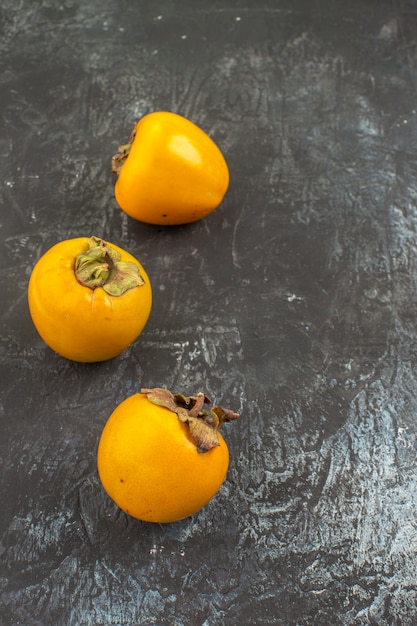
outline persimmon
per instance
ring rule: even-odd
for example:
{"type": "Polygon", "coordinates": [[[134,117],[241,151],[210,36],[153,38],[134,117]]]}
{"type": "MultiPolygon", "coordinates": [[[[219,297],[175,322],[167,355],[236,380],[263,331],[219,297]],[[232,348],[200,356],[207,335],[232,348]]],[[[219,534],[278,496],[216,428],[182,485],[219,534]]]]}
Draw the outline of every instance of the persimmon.
{"type": "Polygon", "coordinates": [[[229,170],[225,159],[219,147],[201,128],[183,116],[168,111],[157,111],[146,115],[137,122],[129,142],[119,147],[119,152],[112,158],[112,170],[118,175],[115,185],[115,197],[120,208],[132,218],[148,223],[160,225],[175,225],[188,223],[204,218],[220,205],[226,193],[229,183],[229,170]]]}
{"type": "Polygon", "coordinates": [[[95,237],[83,237],[60,241],[42,255],[33,268],[28,284],[28,301],[31,317],[38,332],[48,346],[63,357],[80,362],[96,362],[110,359],[120,354],[139,336],[146,324],[150,314],[152,303],[152,292],[149,278],[141,263],[125,250],[95,237]]]}
{"type": "Polygon", "coordinates": [[[104,489],[112,500],[125,512],[131,516],[148,522],[169,523],[190,516],[207,504],[217,492],[225,479],[229,463],[228,447],[218,429],[222,423],[236,419],[238,414],[218,406],[212,407],[210,413],[202,408],[211,402],[204,393],[188,397],[179,394],[175,395],[165,389],[144,389],[121,402],[115,409],[104,426],[98,445],[97,458],[98,473],[104,489]]]}

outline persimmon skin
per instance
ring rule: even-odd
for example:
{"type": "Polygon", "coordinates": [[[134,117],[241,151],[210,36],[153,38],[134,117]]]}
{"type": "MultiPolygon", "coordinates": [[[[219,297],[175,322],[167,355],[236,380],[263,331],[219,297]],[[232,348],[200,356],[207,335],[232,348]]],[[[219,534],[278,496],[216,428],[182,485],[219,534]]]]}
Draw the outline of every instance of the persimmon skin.
{"type": "Polygon", "coordinates": [[[79,283],[74,272],[75,259],[77,254],[88,249],[88,237],[82,237],[62,241],[54,245],[38,260],[33,269],[28,283],[28,303],[31,316],[38,333],[50,348],[67,359],[79,362],[97,362],[111,359],[123,352],[138,336],[145,326],[150,314],[152,303],[152,292],[149,278],[140,262],[126,251],[113,244],[108,244],[120,253],[122,261],[135,263],[139,269],[145,284],[130,289],[120,296],[111,296],[100,287],[92,289],[79,283]]]}
{"type": "Polygon", "coordinates": [[[219,432],[219,445],[206,452],[199,453],[187,427],[174,412],[150,402],[145,394],[139,393],[129,397],[116,407],[105,425],[100,438],[97,454],[98,473],[104,489],[112,500],[124,511],[131,516],[147,522],[168,523],[180,520],[193,514],[206,505],[219,489],[225,478],[229,462],[229,455],[226,443],[219,432]]]}
{"type": "Polygon", "coordinates": [[[197,221],[207,216],[220,205],[229,186],[229,171],[224,156],[216,144],[202,129],[186,118],[171,112],[158,111],[143,116],[136,125],[134,139],[127,157],[120,170],[115,186],[115,198],[122,210],[134,219],[156,225],[177,225],[197,221]]]}

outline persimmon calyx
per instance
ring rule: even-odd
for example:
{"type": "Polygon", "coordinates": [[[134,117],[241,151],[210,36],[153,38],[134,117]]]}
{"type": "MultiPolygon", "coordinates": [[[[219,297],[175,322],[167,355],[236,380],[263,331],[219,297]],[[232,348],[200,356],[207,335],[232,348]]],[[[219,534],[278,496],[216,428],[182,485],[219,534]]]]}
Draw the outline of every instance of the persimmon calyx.
{"type": "Polygon", "coordinates": [[[239,414],[218,405],[213,406],[208,412],[203,406],[211,404],[211,400],[202,392],[198,393],[197,396],[185,396],[181,394],[172,394],[169,390],[162,388],[154,388],[152,389],[141,389],[141,393],[145,393],[149,401],[157,405],[168,409],[176,414],[180,420],[188,426],[191,436],[197,447],[198,452],[202,453],[208,451],[212,448],[220,445],[218,434],[219,429],[223,423],[232,421],[238,418],[239,414]]]}
{"type": "Polygon", "coordinates": [[[124,262],[120,260],[121,257],[118,251],[99,238],[93,236],[88,239],[89,249],[78,254],[75,259],[75,265],[74,269],[75,275],[79,283],[94,290],[94,289],[101,286],[110,296],[120,296],[128,290],[145,283],[140,273],[139,267],[134,262],[124,262]]]}
{"type": "Polygon", "coordinates": [[[119,146],[118,151],[112,158],[111,162],[112,172],[118,175],[130,152],[130,150],[134,141],[136,132],[136,128],[134,128],[132,132],[129,140],[126,144],[119,146]]]}

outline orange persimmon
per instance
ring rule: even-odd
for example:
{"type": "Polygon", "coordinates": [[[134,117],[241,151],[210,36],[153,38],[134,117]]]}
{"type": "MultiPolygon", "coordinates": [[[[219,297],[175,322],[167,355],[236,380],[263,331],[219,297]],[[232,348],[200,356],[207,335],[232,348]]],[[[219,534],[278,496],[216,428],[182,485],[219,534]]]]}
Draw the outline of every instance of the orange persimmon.
{"type": "Polygon", "coordinates": [[[228,448],[218,429],[223,422],[236,419],[239,415],[215,405],[209,413],[201,408],[210,401],[202,392],[194,397],[186,397],[179,394],[174,395],[164,388],[146,389],[127,398],[116,407],[105,425],[100,438],[97,454],[98,473],[104,489],[113,501],[124,511],[131,516],[145,521],[163,523],[173,522],[191,515],[207,504],[219,489],[225,479],[229,462],[228,448]]]}
{"type": "Polygon", "coordinates": [[[176,225],[192,222],[205,217],[220,205],[228,188],[229,182],[229,171],[224,157],[218,146],[202,129],[186,118],[172,112],[158,111],[146,115],[139,120],[128,144],[119,147],[119,151],[112,159],[112,169],[118,175],[115,185],[115,198],[121,209],[131,217],[144,222],[160,225],[176,225]]]}
{"type": "Polygon", "coordinates": [[[152,303],[152,294],[150,281],[141,263],[130,254],[114,244],[109,244],[95,237],[82,237],[62,241],[50,248],[36,263],[31,274],[28,287],[28,301],[30,313],[35,327],[46,344],[63,357],[80,362],[95,362],[110,359],[118,355],[136,339],[143,329],[150,314],[152,303]]]}

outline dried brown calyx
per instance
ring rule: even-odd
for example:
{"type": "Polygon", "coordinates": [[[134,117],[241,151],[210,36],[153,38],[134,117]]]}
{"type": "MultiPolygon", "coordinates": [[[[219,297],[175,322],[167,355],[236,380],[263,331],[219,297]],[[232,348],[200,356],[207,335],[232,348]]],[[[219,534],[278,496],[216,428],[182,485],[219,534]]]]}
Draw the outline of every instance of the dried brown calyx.
{"type": "Polygon", "coordinates": [[[111,162],[111,166],[112,172],[118,175],[130,152],[130,150],[134,141],[136,133],[136,126],[132,132],[129,140],[126,144],[119,146],[118,151],[112,158],[111,162]]]}
{"type": "Polygon", "coordinates": [[[162,388],[145,389],[141,389],[141,393],[146,394],[148,400],[159,406],[166,408],[177,414],[180,421],[187,425],[190,431],[191,436],[195,443],[199,452],[206,452],[216,446],[220,445],[218,434],[219,429],[223,423],[233,421],[239,417],[239,414],[218,405],[211,407],[210,410],[204,409],[205,405],[211,404],[211,400],[202,391],[195,396],[185,396],[181,394],[172,394],[169,390],[162,388]]]}

